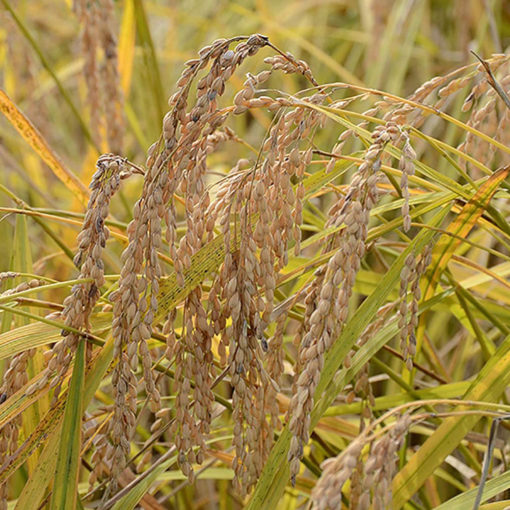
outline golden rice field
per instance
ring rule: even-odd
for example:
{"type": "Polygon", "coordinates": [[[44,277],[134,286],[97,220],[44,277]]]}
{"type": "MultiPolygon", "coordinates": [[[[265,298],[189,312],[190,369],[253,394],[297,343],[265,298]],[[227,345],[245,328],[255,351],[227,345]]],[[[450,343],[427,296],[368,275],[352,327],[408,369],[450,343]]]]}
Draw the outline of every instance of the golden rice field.
{"type": "Polygon", "coordinates": [[[296,0],[292,1],[0,0],[0,38],[0,510],[131,510],[384,510],[510,509],[510,223],[510,3],[505,0],[296,0]]]}

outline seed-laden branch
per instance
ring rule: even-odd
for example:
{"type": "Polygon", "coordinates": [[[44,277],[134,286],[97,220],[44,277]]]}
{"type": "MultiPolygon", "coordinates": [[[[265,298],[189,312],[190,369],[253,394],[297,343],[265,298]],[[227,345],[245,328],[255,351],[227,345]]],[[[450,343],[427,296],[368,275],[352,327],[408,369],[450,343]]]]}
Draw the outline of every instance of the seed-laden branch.
{"type": "MultiPolygon", "coordinates": [[[[369,235],[369,223],[380,218],[374,210],[387,189],[403,204],[390,210],[403,225],[401,236],[406,243],[418,225],[409,182],[420,182],[415,173],[421,171],[419,146],[413,147],[416,130],[433,111],[440,120],[448,117],[440,111],[447,99],[470,83],[477,73],[469,68],[427,82],[405,100],[391,94],[346,84],[318,85],[307,63],[277,49],[264,35],[257,34],[214,41],[185,64],[161,127],[161,136],[149,149],[144,170],[111,153],[99,158],[75,258],[80,280],[64,302],[61,316],[65,323],[62,338],[47,354],[48,364],[38,382],[28,386],[27,394],[51,384],[56,399],[81,337],[89,332],[105,280],[103,256],[109,234],[105,224],[111,200],[123,177],[137,172],[144,175],[143,187],[127,229],[128,244],[121,256],[122,267],[117,289],[108,296],[113,306],[112,332],[114,341],[112,382],[113,403],[87,414],[86,449],[92,451],[89,481],[97,493],[106,486],[102,503],[111,506],[129,461],[138,418],[148,416],[147,429],[162,442],[147,440],[139,457],[140,471],[156,456],[168,460],[160,445],[169,443],[189,484],[195,481],[195,464],[204,464],[214,415],[232,412],[233,485],[240,498],[249,494],[263,472],[277,431],[286,419],[292,437],[287,457],[292,484],[296,482],[310,437],[310,419],[326,355],[342,333],[352,311],[361,266],[376,251],[385,270],[388,264],[369,235]],[[224,144],[248,145],[226,124],[231,117],[255,113],[256,108],[267,112],[271,119],[253,160],[240,157],[219,181],[212,155],[224,144]],[[240,66],[265,48],[277,53],[264,59],[265,69],[248,75],[230,105],[227,100],[228,83],[240,66]],[[183,299],[166,310],[159,301],[165,269],[158,254],[167,250],[183,299]],[[313,85],[292,96],[270,87],[280,73],[293,73],[313,85]],[[213,241],[222,249],[213,269],[198,283],[195,259],[213,241]],[[302,270],[305,278],[282,276],[292,252],[297,257],[317,257],[302,270]],[[322,149],[316,138],[332,117],[340,127],[331,150],[322,149]],[[283,387],[293,386],[285,419],[280,406],[283,387]],[[330,209],[311,226],[306,220],[320,205],[330,209]],[[375,99],[363,114],[354,112],[353,103],[375,99]],[[160,359],[174,380],[154,375],[160,359]],[[312,229],[325,229],[310,244],[301,238],[312,229]],[[384,184],[383,165],[401,178],[384,184]],[[212,393],[219,381],[229,394],[222,400],[212,393]],[[360,166],[353,170],[339,165],[351,161],[360,166]],[[362,148],[354,155],[347,150],[354,144],[362,148]],[[164,340],[152,348],[151,338],[164,340]],[[428,104],[435,92],[440,98],[428,104]],[[333,99],[340,90],[343,98],[333,99]]],[[[372,504],[389,505],[394,464],[383,461],[394,456],[411,422],[406,414],[382,437],[366,435],[377,426],[369,360],[350,378],[345,400],[362,399],[360,435],[339,457],[329,460],[311,498],[317,508],[341,507],[341,487],[351,478],[351,499],[359,509],[372,504]],[[362,461],[362,448],[372,444],[367,461],[362,461]]],[[[355,349],[363,348],[395,314],[402,359],[410,371],[417,351],[415,332],[419,319],[420,285],[430,261],[432,245],[419,254],[411,254],[405,262],[393,301],[381,305],[342,363],[349,370],[355,349]]],[[[467,138],[456,155],[475,146],[483,116],[496,113],[495,98],[478,105],[487,88],[477,84],[465,103],[465,110],[474,107],[467,138]]],[[[5,399],[27,384],[26,367],[32,351],[26,351],[11,359],[0,393],[5,399]]],[[[100,24],[93,6],[79,1],[84,40],[90,41],[95,30],[103,30],[100,42],[106,55],[114,46],[106,26],[100,24]]],[[[0,465],[17,445],[19,424],[14,419],[0,433],[0,465]]],[[[97,104],[98,71],[93,52],[84,61],[91,73],[88,84],[91,105],[97,104]]],[[[112,123],[106,132],[111,144],[120,143],[121,120],[105,110],[112,123]]],[[[498,57],[491,61],[492,73],[509,60],[498,57]]],[[[14,290],[14,294],[41,284],[35,279],[14,290]]],[[[115,85],[118,76],[111,74],[104,81],[115,85]]]]}

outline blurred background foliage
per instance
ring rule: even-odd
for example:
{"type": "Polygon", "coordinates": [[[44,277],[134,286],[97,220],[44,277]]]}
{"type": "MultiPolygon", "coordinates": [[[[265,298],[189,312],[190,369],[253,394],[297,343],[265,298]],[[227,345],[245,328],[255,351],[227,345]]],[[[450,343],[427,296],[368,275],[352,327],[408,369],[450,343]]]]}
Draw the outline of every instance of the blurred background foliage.
{"type": "MultiPolygon", "coordinates": [[[[510,4],[503,0],[457,0],[445,1],[419,0],[273,1],[261,0],[252,2],[208,1],[159,2],[127,0],[115,2],[117,11],[121,81],[124,92],[127,124],[124,155],[134,161],[143,162],[146,149],[159,135],[162,117],[168,109],[166,104],[185,61],[195,56],[198,49],[220,37],[257,33],[267,35],[274,44],[309,62],[319,83],[342,81],[382,89],[404,97],[430,78],[474,61],[470,49],[485,57],[503,51],[510,42],[510,4]]],[[[0,86],[38,128],[67,165],[85,182],[89,181],[98,152],[89,144],[79,121],[63,98],[48,67],[67,92],[84,125],[92,132],[97,126],[90,125],[79,40],[79,24],[71,9],[70,1],[2,1],[17,14],[19,25],[5,9],[1,12],[0,41],[0,86]]],[[[72,199],[4,119],[0,119],[1,133],[0,157],[4,164],[4,183],[33,207],[49,207],[55,203],[71,205],[72,199]]],[[[249,117],[236,119],[235,131],[253,141],[269,121],[262,112],[256,119],[249,117]]],[[[248,71],[246,64],[234,78],[225,99],[230,101],[243,82],[242,73],[248,71]]],[[[286,84],[278,87],[292,94],[304,85],[303,80],[285,76],[286,84]]],[[[266,55],[261,53],[249,66],[256,70],[266,55]]],[[[0,254],[2,267],[8,264],[8,253],[0,254]]],[[[132,203],[132,190],[125,189],[125,198],[132,203]]],[[[10,228],[2,221],[3,234],[7,235],[10,228]]],[[[4,206],[10,200],[4,195],[1,199],[4,206]]],[[[127,212],[119,207],[117,215],[127,212]]]]}

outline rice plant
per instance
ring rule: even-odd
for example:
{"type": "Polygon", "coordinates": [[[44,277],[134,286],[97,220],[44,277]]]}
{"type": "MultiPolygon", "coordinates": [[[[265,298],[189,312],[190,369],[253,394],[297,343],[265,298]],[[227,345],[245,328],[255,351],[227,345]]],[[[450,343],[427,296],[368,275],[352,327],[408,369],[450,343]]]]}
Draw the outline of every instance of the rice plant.
{"type": "Polygon", "coordinates": [[[241,4],[185,3],[177,6],[133,0],[78,0],[51,13],[43,0],[30,4],[3,0],[5,27],[1,58],[2,164],[0,284],[0,509],[147,508],[275,509],[279,508],[352,509],[508,508],[510,481],[505,440],[510,366],[509,290],[510,56],[502,50],[510,40],[510,14],[505,2],[378,2],[241,4]],[[45,40],[47,27],[55,29],[53,41],[45,40]]]}

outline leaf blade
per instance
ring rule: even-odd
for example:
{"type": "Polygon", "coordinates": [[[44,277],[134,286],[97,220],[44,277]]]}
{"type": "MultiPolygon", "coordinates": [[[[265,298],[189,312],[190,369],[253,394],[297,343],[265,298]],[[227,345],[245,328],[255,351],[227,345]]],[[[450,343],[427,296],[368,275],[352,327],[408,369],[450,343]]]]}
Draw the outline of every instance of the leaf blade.
{"type": "Polygon", "coordinates": [[[78,482],[81,439],[81,425],[83,409],[83,392],[85,373],[85,350],[86,344],[85,340],[80,340],[77,348],[71,380],[65,406],[62,429],[60,439],[55,478],[50,505],[50,510],[60,510],[75,509],[77,504],[78,482]]]}
{"type": "Polygon", "coordinates": [[[3,90],[0,90],[0,110],[18,132],[53,172],[66,186],[70,191],[77,195],[80,200],[83,204],[87,203],[89,195],[89,191],[77,176],[72,171],[65,167],[61,160],[51,148],[48,143],[39,131],[12,101],[3,90]]]}

